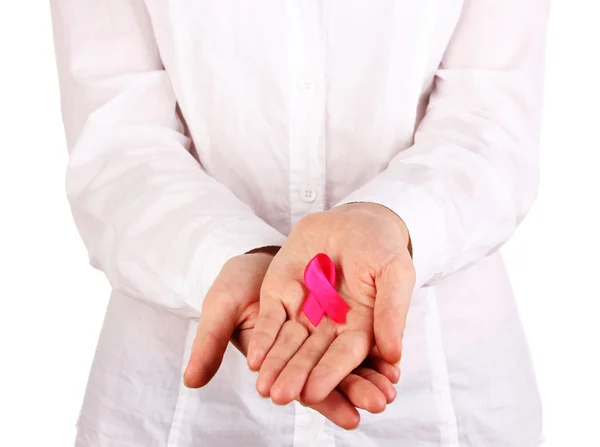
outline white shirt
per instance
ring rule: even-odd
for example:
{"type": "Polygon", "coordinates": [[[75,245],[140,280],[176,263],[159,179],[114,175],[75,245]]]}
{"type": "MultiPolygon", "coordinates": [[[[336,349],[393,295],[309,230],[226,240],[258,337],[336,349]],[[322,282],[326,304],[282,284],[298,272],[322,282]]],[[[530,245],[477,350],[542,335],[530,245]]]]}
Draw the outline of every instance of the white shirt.
{"type": "Polygon", "coordinates": [[[326,0],[103,0],[51,0],[54,31],[70,160],[66,184],[74,216],[94,266],[104,271],[114,290],[107,312],[78,425],[77,446],[380,446],[409,447],[456,446],[531,447],[541,443],[541,409],[527,346],[504,266],[497,251],[524,217],[536,195],[544,40],[549,0],[326,0]],[[243,357],[231,348],[217,377],[202,391],[184,388],[182,376],[205,293],[227,259],[260,246],[280,245],[301,216],[352,201],[374,201],[389,207],[405,220],[411,234],[417,278],[406,333],[397,400],[381,415],[363,414],[360,429],[346,433],[298,403],[279,408],[258,396],[243,357]]]}

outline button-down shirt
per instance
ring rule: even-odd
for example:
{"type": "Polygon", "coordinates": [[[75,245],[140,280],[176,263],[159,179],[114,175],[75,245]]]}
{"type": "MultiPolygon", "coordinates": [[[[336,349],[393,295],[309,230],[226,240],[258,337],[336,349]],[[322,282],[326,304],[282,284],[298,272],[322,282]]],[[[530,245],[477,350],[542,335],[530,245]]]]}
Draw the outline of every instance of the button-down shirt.
{"type": "Polygon", "coordinates": [[[109,304],[78,425],[78,446],[425,446],[535,447],[541,440],[541,410],[529,353],[498,248],[509,238],[536,196],[544,39],[549,0],[280,0],[51,0],[69,158],[67,189],[76,224],[88,249],[92,265],[104,271],[114,290],[109,304]],[[257,247],[283,244],[293,225],[305,215],[357,200],[384,204],[403,218],[411,234],[417,279],[405,334],[402,373],[396,401],[381,415],[364,415],[359,429],[347,433],[298,403],[279,408],[258,396],[242,355],[230,348],[216,378],[203,390],[186,389],[182,377],[205,294],[226,260],[257,247]]]}

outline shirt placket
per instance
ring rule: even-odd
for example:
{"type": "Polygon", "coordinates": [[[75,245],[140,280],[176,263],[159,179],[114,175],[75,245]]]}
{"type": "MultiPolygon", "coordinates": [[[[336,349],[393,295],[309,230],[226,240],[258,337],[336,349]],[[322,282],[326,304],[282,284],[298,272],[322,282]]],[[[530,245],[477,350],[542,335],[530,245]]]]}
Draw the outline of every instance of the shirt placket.
{"type": "MultiPolygon", "coordinates": [[[[288,0],[286,4],[286,15],[288,70],[289,125],[290,195],[290,223],[292,227],[305,215],[325,209],[324,195],[325,173],[325,58],[322,25],[322,5],[320,0],[288,0]]],[[[315,447],[323,445],[324,417],[312,410],[295,403],[294,447],[315,447]]],[[[332,445],[331,440],[327,439],[326,445],[332,445]]]]}
{"type": "Polygon", "coordinates": [[[322,6],[320,0],[305,0],[301,1],[289,0],[287,4],[289,124],[290,194],[290,217],[292,226],[307,214],[325,209],[324,197],[325,161],[325,56],[322,25],[322,6]]]}

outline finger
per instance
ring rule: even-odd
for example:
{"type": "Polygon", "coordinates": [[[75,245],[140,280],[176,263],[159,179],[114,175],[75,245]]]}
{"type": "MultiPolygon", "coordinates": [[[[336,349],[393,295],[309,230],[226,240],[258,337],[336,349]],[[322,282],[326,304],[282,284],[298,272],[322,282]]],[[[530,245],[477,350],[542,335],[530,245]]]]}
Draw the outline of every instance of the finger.
{"type": "Polygon", "coordinates": [[[237,350],[246,358],[248,347],[252,333],[253,329],[251,328],[247,328],[245,329],[236,329],[234,332],[230,341],[237,350]]]}
{"type": "Polygon", "coordinates": [[[347,430],[355,429],[360,424],[360,415],[356,409],[340,391],[334,390],[321,402],[310,407],[321,414],[335,424],[347,430]]]}
{"type": "Polygon", "coordinates": [[[384,376],[388,380],[393,384],[397,384],[399,381],[401,373],[399,366],[391,364],[380,358],[371,360],[368,364],[371,368],[384,376]]]}
{"type": "Polygon", "coordinates": [[[399,381],[401,373],[399,366],[396,364],[391,364],[382,359],[376,346],[367,358],[363,364],[363,366],[370,368],[385,376],[388,380],[394,384],[397,384],[399,381]]]}
{"type": "Polygon", "coordinates": [[[376,281],[377,292],[374,311],[374,332],[376,345],[383,359],[392,364],[400,362],[402,350],[402,338],[405,326],[410,301],[415,282],[414,275],[414,270],[410,264],[406,265],[402,261],[397,261],[386,266],[376,281]]]}
{"type": "MultiPolygon", "coordinates": [[[[385,397],[387,405],[395,400],[397,393],[396,389],[392,383],[383,375],[372,369],[363,367],[359,367],[352,373],[366,380],[378,388],[385,397]]],[[[345,393],[349,397],[351,402],[355,405],[357,404],[349,395],[345,393]]]]}
{"type": "Polygon", "coordinates": [[[217,372],[219,368],[238,319],[238,309],[231,300],[224,299],[220,301],[221,296],[214,296],[209,293],[206,297],[201,314],[195,338],[191,350],[190,358],[184,374],[184,382],[187,387],[198,388],[206,385],[217,372]]]}
{"type": "Polygon", "coordinates": [[[349,374],[338,384],[337,389],[345,395],[351,403],[357,407],[373,413],[380,413],[385,410],[387,402],[386,397],[382,391],[375,385],[371,382],[360,376],[353,374],[349,374]]]}
{"type": "Polygon", "coordinates": [[[281,405],[285,405],[298,398],[303,388],[310,373],[335,339],[335,328],[331,325],[327,325],[325,320],[321,324],[318,330],[308,337],[298,351],[287,364],[271,388],[271,399],[275,402],[281,405]]]}
{"type": "Polygon", "coordinates": [[[267,354],[273,345],[282,326],[285,323],[287,316],[285,309],[282,303],[274,299],[261,297],[259,315],[257,319],[254,332],[252,336],[248,350],[247,362],[250,369],[254,371],[259,370],[267,354]]]}
{"type": "MultiPolygon", "coordinates": [[[[264,397],[270,396],[271,387],[289,361],[302,345],[308,336],[308,330],[300,323],[289,319],[282,327],[273,346],[262,364],[256,384],[257,391],[264,397]]],[[[275,399],[274,403],[279,403],[275,399]]]]}
{"type": "Polygon", "coordinates": [[[337,337],[309,375],[304,388],[301,394],[302,399],[309,404],[316,404],[322,400],[348,375],[364,361],[370,349],[370,340],[367,334],[361,332],[349,331],[341,334],[337,337]]]}

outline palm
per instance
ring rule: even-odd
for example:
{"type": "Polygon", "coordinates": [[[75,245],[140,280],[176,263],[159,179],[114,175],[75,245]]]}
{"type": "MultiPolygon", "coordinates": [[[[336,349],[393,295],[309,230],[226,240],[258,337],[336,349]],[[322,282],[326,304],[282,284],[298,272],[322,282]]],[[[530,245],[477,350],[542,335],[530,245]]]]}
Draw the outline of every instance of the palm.
{"type": "MultiPolygon", "coordinates": [[[[356,278],[351,274],[342,274],[337,282],[336,290],[349,306],[345,324],[337,324],[325,316],[315,328],[303,311],[302,307],[308,293],[303,283],[297,280],[289,282],[281,279],[289,276],[287,272],[279,271],[275,260],[262,288],[283,299],[271,302],[272,311],[285,316],[286,320],[270,353],[266,358],[260,370],[257,388],[264,396],[270,396],[283,405],[300,396],[309,403],[319,402],[333,390],[341,380],[362,364],[374,347],[373,323],[374,319],[374,288],[361,281],[350,281],[345,278],[356,278]],[[315,355],[315,351],[325,351],[320,359],[315,355]],[[300,355],[294,358],[297,351],[300,355]]],[[[288,263],[284,268],[292,267],[288,263]]]]}
{"type": "MultiPolygon", "coordinates": [[[[188,386],[199,387],[208,383],[219,367],[224,352],[229,340],[242,354],[246,355],[259,311],[259,294],[261,285],[273,257],[263,254],[243,256],[234,260],[225,267],[206,296],[197,335],[185,377],[188,386]],[[224,314],[231,318],[224,319],[224,314]],[[224,313],[225,308],[229,313],[224,313]]],[[[374,412],[382,411],[387,401],[391,401],[395,396],[395,390],[389,380],[397,380],[397,370],[391,365],[384,362],[375,355],[370,365],[366,365],[344,378],[338,390],[333,391],[321,402],[312,407],[342,427],[351,428],[358,423],[358,414],[354,406],[374,412]]]]}
{"type": "MultiPolygon", "coordinates": [[[[385,350],[389,358],[396,358],[402,327],[393,328],[388,317],[378,312],[375,299],[378,291],[394,294],[402,287],[409,289],[411,280],[398,280],[397,269],[392,270],[407,253],[406,243],[396,224],[383,219],[377,227],[377,220],[370,212],[349,214],[337,211],[317,214],[297,226],[271,264],[261,290],[261,306],[259,319],[249,354],[249,366],[260,371],[256,389],[264,395],[269,395],[280,403],[285,403],[299,396],[308,403],[320,402],[340,381],[363,362],[374,348],[378,333],[373,323],[377,321],[384,322],[386,333],[381,333],[377,345],[385,350]],[[337,274],[336,289],[349,306],[345,324],[337,324],[326,317],[315,328],[304,314],[302,307],[308,294],[303,281],[304,270],[309,261],[319,252],[327,253],[335,263],[337,274]]],[[[406,296],[406,291],[401,289],[399,295],[406,296]]],[[[385,296],[377,301],[387,301],[385,296]]]]}

